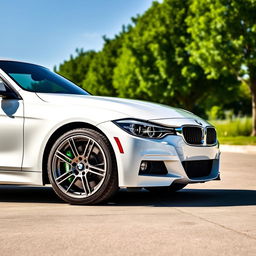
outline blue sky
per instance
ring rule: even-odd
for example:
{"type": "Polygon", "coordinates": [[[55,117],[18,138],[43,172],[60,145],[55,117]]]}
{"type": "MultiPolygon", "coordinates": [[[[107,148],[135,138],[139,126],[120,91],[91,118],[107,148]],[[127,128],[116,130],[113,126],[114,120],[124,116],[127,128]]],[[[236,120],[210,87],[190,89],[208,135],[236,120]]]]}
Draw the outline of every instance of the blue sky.
{"type": "Polygon", "coordinates": [[[152,0],[0,0],[1,11],[0,18],[0,28],[1,32],[0,43],[0,58],[6,58],[17,59],[37,63],[52,68],[56,64],[63,62],[63,60],[69,58],[70,54],[75,52],[76,48],[92,49],[97,50],[101,49],[103,43],[102,36],[105,35],[111,38],[121,30],[122,25],[131,23],[130,18],[142,13],[151,6],[152,0]]]}

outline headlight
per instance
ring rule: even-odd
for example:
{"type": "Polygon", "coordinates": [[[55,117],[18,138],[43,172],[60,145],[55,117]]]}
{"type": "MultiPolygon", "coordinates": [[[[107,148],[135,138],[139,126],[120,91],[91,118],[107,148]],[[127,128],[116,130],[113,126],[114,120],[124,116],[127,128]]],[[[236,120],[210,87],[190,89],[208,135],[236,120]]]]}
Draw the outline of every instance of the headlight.
{"type": "Polygon", "coordinates": [[[122,129],[131,134],[136,136],[148,138],[153,138],[158,139],[170,134],[175,135],[176,135],[175,128],[168,128],[160,126],[150,123],[142,121],[130,119],[125,119],[121,120],[113,121],[113,122],[122,129]]]}

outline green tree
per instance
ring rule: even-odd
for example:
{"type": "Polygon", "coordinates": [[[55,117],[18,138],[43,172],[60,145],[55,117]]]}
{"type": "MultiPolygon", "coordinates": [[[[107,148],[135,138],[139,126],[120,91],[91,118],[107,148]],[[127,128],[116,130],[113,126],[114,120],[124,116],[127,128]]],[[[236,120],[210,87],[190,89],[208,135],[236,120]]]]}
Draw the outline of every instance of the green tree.
{"type": "Polygon", "coordinates": [[[190,12],[186,21],[189,27],[188,32],[192,35],[192,40],[187,48],[191,54],[191,61],[201,66],[209,78],[218,78],[222,75],[232,75],[238,80],[242,81],[248,85],[250,89],[252,98],[253,131],[251,135],[256,136],[256,0],[193,0],[189,10],[190,12]]]}
{"type": "Polygon", "coordinates": [[[109,39],[103,36],[105,42],[102,50],[98,52],[94,59],[92,61],[88,72],[83,82],[83,89],[87,90],[93,94],[99,95],[110,96],[117,96],[116,90],[113,86],[113,75],[114,69],[117,64],[117,60],[119,56],[123,41],[123,37],[127,32],[124,26],[122,32],[113,39],[109,39]]]}
{"type": "Polygon", "coordinates": [[[114,71],[114,77],[113,82],[119,96],[123,97],[136,98],[153,101],[176,106],[181,106],[189,110],[193,110],[199,105],[203,104],[212,95],[219,95],[225,101],[230,100],[223,96],[227,91],[234,92],[235,90],[236,82],[225,79],[229,86],[221,86],[224,80],[208,79],[200,65],[196,64],[190,62],[190,53],[186,48],[191,42],[191,35],[187,32],[188,26],[185,21],[191,1],[185,0],[166,0],[162,3],[155,2],[142,16],[135,18],[135,25],[128,34],[125,35],[121,54],[117,66],[114,71]]]}
{"type": "Polygon", "coordinates": [[[84,80],[89,69],[89,67],[92,61],[96,54],[96,52],[94,51],[85,51],[82,49],[76,49],[76,56],[71,55],[69,60],[65,61],[63,62],[65,63],[60,64],[58,68],[54,66],[54,71],[58,73],[77,84],[81,86],[84,80]]]}

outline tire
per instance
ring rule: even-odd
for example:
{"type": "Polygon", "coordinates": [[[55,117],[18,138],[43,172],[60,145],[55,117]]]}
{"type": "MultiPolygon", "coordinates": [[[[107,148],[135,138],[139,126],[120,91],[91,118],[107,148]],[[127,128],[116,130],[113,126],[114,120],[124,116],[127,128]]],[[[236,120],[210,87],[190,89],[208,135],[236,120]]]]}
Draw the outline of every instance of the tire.
{"type": "Polygon", "coordinates": [[[187,184],[173,183],[168,187],[146,187],[144,188],[151,192],[156,193],[166,193],[164,194],[169,193],[173,193],[180,190],[184,188],[187,184]]]}
{"type": "Polygon", "coordinates": [[[47,164],[49,180],[56,194],[63,200],[71,204],[97,204],[107,200],[118,190],[118,176],[116,162],[112,148],[107,138],[98,132],[91,129],[79,128],[67,132],[57,139],[50,151],[47,164]]]}

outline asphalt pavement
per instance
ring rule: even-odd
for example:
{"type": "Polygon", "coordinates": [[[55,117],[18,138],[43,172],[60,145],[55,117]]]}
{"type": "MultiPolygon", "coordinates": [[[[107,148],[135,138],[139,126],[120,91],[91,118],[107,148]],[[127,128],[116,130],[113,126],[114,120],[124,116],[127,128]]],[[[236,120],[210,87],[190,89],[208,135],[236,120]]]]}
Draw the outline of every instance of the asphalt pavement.
{"type": "Polygon", "coordinates": [[[221,164],[221,181],[214,181],[203,184],[191,184],[181,191],[169,196],[154,195],[146,191],[122,190],[109,203],[99,206],[74,206],[66,204],[59,200],[50,187],[26,187],[0,186],[0,255],[109,255],[219,255],[256,255],[256,155],[233,153],[223,153],[221,164]]]}

